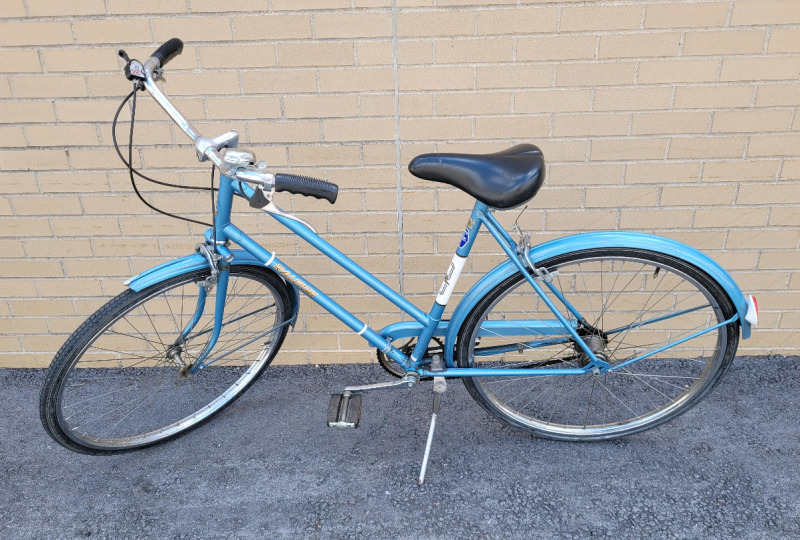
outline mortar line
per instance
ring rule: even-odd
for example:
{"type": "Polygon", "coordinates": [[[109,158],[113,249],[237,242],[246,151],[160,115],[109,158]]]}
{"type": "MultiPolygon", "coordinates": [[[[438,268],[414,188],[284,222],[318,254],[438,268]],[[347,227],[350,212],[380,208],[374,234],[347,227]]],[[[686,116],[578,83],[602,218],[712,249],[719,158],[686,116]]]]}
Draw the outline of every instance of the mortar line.
{"type": "Polygon", "coordinates": [[[399,267],[398,271],[399,283],[399,294],[404,295],[404,266],[403,256],[404,252],[403,239],[403,218],[402,195],[401,153],[400,140],[399,97],[398,41],[397,6],[396,0],[392,0],[392,45],[394,80],[394,109],[395,131],[395,152],[396,186],[397,191],[396,204],[398,219],[397,227],[398,233],[398,255],[399,267]]]}

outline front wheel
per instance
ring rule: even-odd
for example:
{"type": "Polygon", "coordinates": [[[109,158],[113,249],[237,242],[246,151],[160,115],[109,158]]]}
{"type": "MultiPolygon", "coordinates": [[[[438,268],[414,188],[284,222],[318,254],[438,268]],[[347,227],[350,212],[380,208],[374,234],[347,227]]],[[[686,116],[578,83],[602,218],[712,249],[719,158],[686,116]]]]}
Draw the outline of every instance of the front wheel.
{"type": "MultiPolygon", "coordinates": [[[[644,431],[682,414],[703,399],[719,381],[735,355],[738,342],[738,324],[734,322],[710,329],[734,316],[735,309],[726,293],[705,272],[675,257],[633,248],[604,248],[572,252],[546,260],[536,266],[549,270],[556,288],[582,317],[577,317],[544,288],[593,353],[613,366],[641,357],[645,357],[618,369],[598,373],[464,378],[469,393],[486,410],[508,424],[550,439],[581,441],[608,439],[644,431]]],[[[590,359],[570,336],[564,331],[521,273],[516,273],[495,287],[474,307],[460,331],[455,353],[458,367],[570,369],[586,367],[590,359]]]]}
{"type": "Polygon", "coordinates": [[[127,290],[102,307],[79,327],[58,352],[50,368],[40,396],[40,415],[45,429],[58,443],[74,451],[90,454],[114,453],[142,448],[174,438],[199,426],[235,400],[262,374],[277,353],[288,330],[287,317],[291,317],[291,299],[287,284],[270,272],[259,267],[233,266],[230,271],[223,323],[218,341],[203,364],[207,366],[192,373],[189,369],[210,340],[214,326],[215,288],[209,292],[204,302],[201,295],[210,271],[202,270],[180,275],[140,291],[127,290]]]}

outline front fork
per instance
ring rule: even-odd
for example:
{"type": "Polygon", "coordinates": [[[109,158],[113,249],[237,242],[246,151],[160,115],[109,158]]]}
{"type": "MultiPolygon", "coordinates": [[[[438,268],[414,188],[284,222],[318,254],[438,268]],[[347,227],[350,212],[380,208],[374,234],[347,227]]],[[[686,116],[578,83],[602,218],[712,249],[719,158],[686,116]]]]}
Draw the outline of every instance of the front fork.
{"type": "Polygon", "coordinates": [[[207,243],[197,245],[197,250],[207,258],[211,269],[211,275],[201,282],[197,283],[199,290],[195,311],[192,318],[167,352],[167,356],[184,366],[182,370],[184,374],[194,374],[205,366],[204,362],[217,343],[222,327],[228,282],[230,274],[230,262],[233,256],[224,245],[217,245],[215,251],[207,233],[207,243]],[[216,300],[213,329],[209,340],[204,348],[195,361],[187,365],[182,355],[184,345],[205,311],[205,306],[208,294],[216,286],[216,300]]]}

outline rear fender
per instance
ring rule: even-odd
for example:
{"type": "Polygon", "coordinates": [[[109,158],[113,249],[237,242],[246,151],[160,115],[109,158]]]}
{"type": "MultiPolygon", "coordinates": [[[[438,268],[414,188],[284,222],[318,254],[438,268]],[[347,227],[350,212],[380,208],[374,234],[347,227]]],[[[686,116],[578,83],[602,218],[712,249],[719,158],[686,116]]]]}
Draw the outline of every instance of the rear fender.
{"type": "MultiPolygon", "coordinates": [[[[208,260],[198,252],[181,258],[170,261],[149,269],[125,281],[125,285],[137,292],[162,281],[189,272],[209,268],[208,260]]],[[[299,310],[300,293],[296,286],[288,282],[280,275],[244,250],[230,250],[234,257],[230,265],[253,266],[260,267],[280,278],[290,292],[291,306],[291,315],[292,327],[294,327],[299,310]]]]}
{"type": "MultiPolygon", "coordinates": [[[[709,257],[698,250],[674,240],[652,235],[637,233],[609,231],[610,232],[584,233],[553,240],[532,248],[529,253],[530,260],[534,264],[565,253],[593,248],[615,247],[620,248],[638,248],[680,258],[692,264],[702,270],[715,280],[728,295],[737,310],[743,338],[749,338],[751,333],[751,324],[745,319],[748,309],[747,299],[733,279],[722,267],[709,257]]],[[[517,267],[508,260],[493,269],[476,283],[466,294],[455,308],[446,332],[444,352],[447,366],[454,367],[454,351],[458,334],[465,320],[476,304],[498,284],[517,272],[517,267]]]]}

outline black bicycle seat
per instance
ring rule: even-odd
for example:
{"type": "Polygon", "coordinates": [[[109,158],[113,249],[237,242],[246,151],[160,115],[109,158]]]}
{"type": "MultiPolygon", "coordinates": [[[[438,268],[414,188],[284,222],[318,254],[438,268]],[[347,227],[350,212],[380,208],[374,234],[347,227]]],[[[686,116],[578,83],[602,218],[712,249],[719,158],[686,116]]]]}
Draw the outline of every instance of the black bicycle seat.
{"type": "Polygon", "coordinates": [[[501,152],[485,154],[430,153],[417,156],[408,165],[409,171],[418,178],[445,183],[458,188],[491,207],[502,209],[512,208],[525,203],[535,196],[545,178],[545,163],[541,149],[531,144],[520,144],[501,152]]]}

